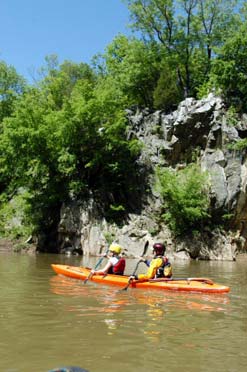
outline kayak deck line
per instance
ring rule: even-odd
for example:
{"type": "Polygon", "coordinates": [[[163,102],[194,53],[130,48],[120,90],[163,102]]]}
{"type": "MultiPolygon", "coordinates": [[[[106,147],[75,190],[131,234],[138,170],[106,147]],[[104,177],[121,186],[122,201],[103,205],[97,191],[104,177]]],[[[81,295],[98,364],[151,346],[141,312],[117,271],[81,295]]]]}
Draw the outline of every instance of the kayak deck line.
{"type": "Polygon", "coordinates": [[[207,278],[157,278],[155,279],[149,279],[149,282],[168,282],[166,283],[177,281],[187,281],[188,283],[192,281],[196,281],[204,283],[211,285],[215,284],[211,279],[207,278]]]}
{"type": "MultiPolygon", "coordinates": [[[[155,279],[150,279],[146,281],[141,281],[135,280],[131,282],[129,288],[148,289],[166,290],[175,291],[193,292],[208,293],[226,293],[230,291],[230,287],[216,283],[214,283],[211,279],[205,278],[159,278],[155,279]]],[[[86,267],[81,267],[58,264],[50,264],[55,273],[63,275],[67,277],[84,281],[88,276],[91,270],[90,268],[86,267]]],[[[90,281],[105,285],[112,285],[120,287],[124,287],[128,284],[129,276],[123,275],[123,276],[108,274],[106,275],[94,275],[89,279],[90,281]]]]}

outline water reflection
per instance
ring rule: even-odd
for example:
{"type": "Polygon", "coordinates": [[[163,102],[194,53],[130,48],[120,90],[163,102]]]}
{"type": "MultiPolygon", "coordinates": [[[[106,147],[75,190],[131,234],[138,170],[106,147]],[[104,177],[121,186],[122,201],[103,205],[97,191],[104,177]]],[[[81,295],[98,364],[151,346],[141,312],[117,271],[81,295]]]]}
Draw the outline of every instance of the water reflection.
{"type": "MultiPolygon", "coordinates": [[[[186,324],[181,325],[181,319],[195,315],[200,317],[201,313],[220,314],[224,315],[229,311],[230,300],[227,294],[220,295],[214,294],[208,295],[204,294],[168,292],[161,292],[157,291],[129,289],[128,291],[120,291],[116,287],[101,286],[91,282],[86,285],[83,282],[57,275],[50,279],[50,289],[52,293],[62,296],[73,296],[78,298],[79,303],[73,305],[65,310],[69,312],[74,312],[76,316],[94,319],[97,322],[101,322],[106,326],[105,333],[108,337],[113,337],[113,340],[121,335],[126,338],[126,333],[130,339],[142,339],[142,342],[147,342],[154,347],[158,346],[164,338],[164,331],[166,323],[170,323],[170,328],[169,332],[174,334],[174,338],[178,335],[187,340],[189,334],[199,332],[191,326],[187,327],[186,324]],[[138,329],[139,335],[135,334],[138,329]],[[171,318],[173,324],[171,328],[171,318]],[[84,300],[86,297],[86,304],[84,300]]],[[[195,347],[188,340],[185,348],[188,349],[195,347]]]]}
{"type": "Polygon", "coordinates": [[[85,296],[95,299],[97,305],[92,308],[88,306],[80,311],[88,313],[92,311],[107,313],[112,313],[124,311],[129,306],[140,304],[147,307],[147,314],[157,320],[164,317],[165,311],[171,311],[177,309],[186,310],[214,312],[226,312],[230,301],[228,294],[206,294],[167,292],[163,292],[131,289],[127,292],[119,290],[114,287],[106,287],[90,283],[86,285],[82,282],[57,275],[50,278],[50,290],[57,295],[70,296],[74,296],[78,297],[85,296]]]}

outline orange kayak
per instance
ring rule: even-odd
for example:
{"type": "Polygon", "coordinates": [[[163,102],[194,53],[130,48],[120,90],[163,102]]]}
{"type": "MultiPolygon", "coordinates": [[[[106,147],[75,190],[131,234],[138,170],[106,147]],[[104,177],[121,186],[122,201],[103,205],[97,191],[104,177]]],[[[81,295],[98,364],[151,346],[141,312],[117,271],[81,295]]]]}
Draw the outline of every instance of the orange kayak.
{"type": "MultiPolygon", "coordinates": [[[[128,286],[133,288],[148,289],[168,290],[173,291],[196,292],[203,293],[226,293],[230,291],[230,288],[224,285],[219,284],[215,283],[211,280],[206,278],[186,278],[172,279],[161,278],[157,279],[154,279],[142,282],[134,281],[128,286]]],[[[90,273],[90,268],[72,266],[57,264],[51,264],[52,268],[56,273],[72,278],[76,279],[83,280],[87,279],[90,273]]],[[[94,275],[88,279],[94,282],[106,285],[114,285],[123,288],[127,286],[129,277],[125,276],[113,275],[109,274],[105,276],[101,275],[94,275]]]]}

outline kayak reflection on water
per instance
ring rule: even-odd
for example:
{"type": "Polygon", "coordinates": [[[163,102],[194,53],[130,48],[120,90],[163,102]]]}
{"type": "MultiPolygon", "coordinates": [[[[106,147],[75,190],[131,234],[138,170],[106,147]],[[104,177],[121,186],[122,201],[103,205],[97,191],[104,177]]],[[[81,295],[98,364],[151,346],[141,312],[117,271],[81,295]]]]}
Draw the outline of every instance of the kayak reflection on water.
{"type": "Polygon", "coordinates": [[[90,372],[87,370],[83,369],[79,367],[73,366],[70,366],[66,367],[60,367],[53,369],[47,372],[90,372]]]}
{"type": "Polygon", "coordinates": [[[50,280],[50,290],[57,295],[79,297],[83,296],[88,298],[90,297],[96,299],[100,306],[100,311],[98,306],[94,307],[90,306],[83,309],[84,313],[95,311],[96,315],[100,312],[109,313],[118,313],[125,310],[129,305],[134,304],[146,305],[150,311],[158,306],[157,305],[165,307],[167,309],[180,309],[211,312],[225,312],[230,301],[228,294],[215,294],[211,295],[196,293],[189,293],[169,292],[164,295],[163,293],[149,290],[134,290],[130,292],[119,291],[105,286],[99,286],[96,284],[92,284],[88,286],[83,286],[79,281],[61,276],[53,276],[50,280]]]}

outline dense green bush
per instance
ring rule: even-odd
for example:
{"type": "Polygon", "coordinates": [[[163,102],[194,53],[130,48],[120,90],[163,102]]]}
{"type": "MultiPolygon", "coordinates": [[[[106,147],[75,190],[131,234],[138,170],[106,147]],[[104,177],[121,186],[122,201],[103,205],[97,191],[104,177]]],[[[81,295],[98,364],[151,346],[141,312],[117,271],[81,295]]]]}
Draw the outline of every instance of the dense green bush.
{"type": "Polygon", "coordinates": [[[190,164],[184,169],[177,171],[161,168],[157,169],[157,187],[163,199],[163,206],[162,217],[176,234],[184,233],[189,231],[200,230],[209,218],[209,207],[208,186],[207,175],[201,172],[197,164],[190,164]]]}
{"type": "Polygon", "coordinates": [[[8,197],[3,193],[0,198],[0,237],[10,237],[16,239],[21,238],[25,238],[32,234],[34,227],[28,219],[29,214],[30,215],[28,199],[30,195],[28,192],[21,188],[9,201],[8,197]]]}

